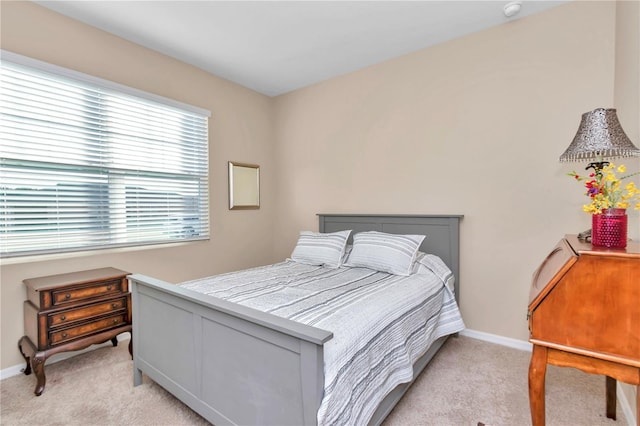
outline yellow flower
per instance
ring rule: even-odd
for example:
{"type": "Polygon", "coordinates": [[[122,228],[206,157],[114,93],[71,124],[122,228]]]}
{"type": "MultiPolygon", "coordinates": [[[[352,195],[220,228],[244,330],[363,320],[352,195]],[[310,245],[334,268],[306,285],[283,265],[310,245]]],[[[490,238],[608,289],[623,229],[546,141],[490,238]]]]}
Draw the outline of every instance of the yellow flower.
{"type": "Polygon", "coordinates": [[[640,174],[640,171],[617,178],[616,173],[626,173],[626,168],[623,164],[616,167],[612,162],[600,170],[596,170],[587,177],[581,176],[574,172],[568,174],[577,180],[586,182],[584,184],[587,191],[585,193],[592,201],[588,204],[583,206],[584,211],[591,214],[601,214],[602,210],[614,207],[619,208],[629,208],[633,203],[637,203],[634,208],[640,210],[640,191],[634,182],[630,182],[624,186],[624,191],[622,188],[622,180],[640,174]]]}
{"type": "Polygon", "coordinates": [[[640,190],[638,190],[635,184],[635,182],[629,182],[625,187],[625,188],[628,192],[630,196],[632,196],[640,193],[640,190]]]}

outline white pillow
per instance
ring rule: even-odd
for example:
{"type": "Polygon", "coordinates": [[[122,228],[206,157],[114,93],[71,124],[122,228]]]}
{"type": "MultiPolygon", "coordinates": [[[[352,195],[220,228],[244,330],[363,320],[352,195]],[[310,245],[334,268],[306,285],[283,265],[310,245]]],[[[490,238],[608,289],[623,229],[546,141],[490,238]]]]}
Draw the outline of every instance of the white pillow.
{"type": "Polygon", "coordinates": [[[323,265],[332,268],[337,268],[342,265],[343,256],[348,238],[352,230],[346,230],[332,233],[318,233],[307,231],[301,231],[296,246],[292,252],[291,259],[297,262],[313,265],[323,265]]]}
{"type": "Polygon", "coordinates": [[[411,235],[391,234],[374,231],[361,232],[354,235],[352,250],[346,263],[345,266],[363,267],[393,274],[407,276],[411,274],[414,262],[420,246],[425,236],[423,235],[411,235]]]}

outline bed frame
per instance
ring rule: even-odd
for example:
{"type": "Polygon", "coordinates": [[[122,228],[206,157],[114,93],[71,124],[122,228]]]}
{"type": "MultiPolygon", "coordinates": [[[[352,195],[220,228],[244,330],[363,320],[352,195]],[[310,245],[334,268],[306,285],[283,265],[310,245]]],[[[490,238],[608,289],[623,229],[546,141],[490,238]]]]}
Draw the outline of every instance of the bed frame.
{"type": "MultiPolygon", "coordinates": [[[[133,386],[141,385],[143,373],[213,424],[218,425],[316,425],[316,414],[323,396],[323,344],[333,337],[331,332],[302,324],[196,292],[146,276],[136,274],[130,276],[133,307],[133,386]]],[[[345,215],[319,214],[319,232],[326,232],[353,229],[354,233],[369,230],[400,234],[426,234],[420,250],[440,256],[456,275],[456,299],[459,294],[459,222],[462,215],[345,215]]],[[[399,386],[387,396],[374,415],[370,424],[379,426],[409,387],[408,383],[399,386]]],[[[420,373],[445,341],[446,337],[436,340],[427,353],[414,365],[414,379],[420,373]]]]}

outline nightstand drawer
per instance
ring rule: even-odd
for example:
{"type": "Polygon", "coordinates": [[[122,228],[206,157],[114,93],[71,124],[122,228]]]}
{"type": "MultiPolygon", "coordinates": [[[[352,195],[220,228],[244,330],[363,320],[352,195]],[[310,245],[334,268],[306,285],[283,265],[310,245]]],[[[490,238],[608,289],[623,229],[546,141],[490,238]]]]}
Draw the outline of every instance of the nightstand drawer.
{"type": "Polygon", "coordinates": [[[120,294],[128,294],[127,272],[114,268],[108,267],[98,269],[27,279],[23,280],[27,288],[27,298],[39,311],[44,311],[62,307],[72,304],[91,303],[93,299],[99,298],[116,297],[120,294]]]}
{"type": "Polygon", "coordinates": [[[117,293],[122,293],[121,285],[121,280],[115,279],[116,280],[103,281],[86,286],[66,289],[52,292],[53,305],[58,306],[63,304],[81,301],[86,299],[119,294],[117,293]]]}
{"type": "Polygon", "coordinates": [[[78,308],[57,312],[54,314],[50,314],[48,318],[49,326],[52,327],[64,326],[73,322],[99,316],[113,312],[127,309],[127,297],[121,297],[123,298],[113,299],[108,301],[85,306],[78,308]]]}
{"type": "Polygon", "coordinates": [[[74,339],[105,330],[127,324],[127,317],[125,312],[120,314],[107,317],[87,323],[53,332],[50,332],[50,344],[55,345],[67,342],[74,339]]]}

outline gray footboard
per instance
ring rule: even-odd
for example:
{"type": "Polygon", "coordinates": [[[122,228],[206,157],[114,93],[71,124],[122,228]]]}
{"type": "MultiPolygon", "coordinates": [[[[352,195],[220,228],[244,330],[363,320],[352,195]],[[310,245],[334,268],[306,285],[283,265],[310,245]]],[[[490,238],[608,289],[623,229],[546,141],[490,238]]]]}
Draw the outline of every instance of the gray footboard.
{"type": "Polygon", "coordinates": [[[132,275],[130,278],[133,302],[133,331],[134,385],[140,385],[144,373],[216,426],[228,424],[247,425],[314,425],[323,393],[323,344],[332,338],[332,333],[204,295],[142,275],[132,275]]]}

